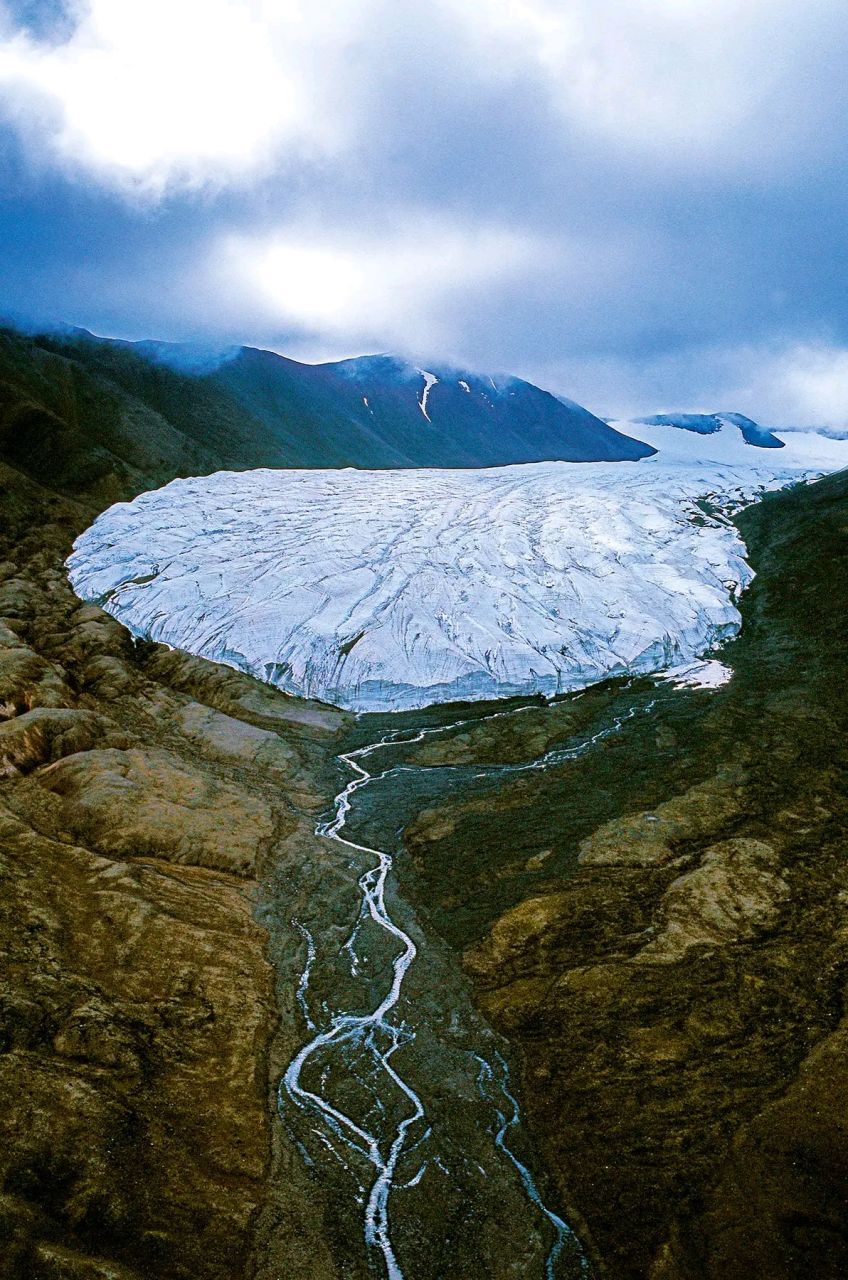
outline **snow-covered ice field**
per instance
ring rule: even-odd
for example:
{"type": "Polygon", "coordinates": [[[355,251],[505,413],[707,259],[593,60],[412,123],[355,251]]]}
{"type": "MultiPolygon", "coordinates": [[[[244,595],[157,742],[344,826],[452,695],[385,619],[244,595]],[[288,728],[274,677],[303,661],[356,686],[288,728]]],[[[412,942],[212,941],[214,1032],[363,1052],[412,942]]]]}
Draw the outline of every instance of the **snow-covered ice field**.
{"type": "Polygon", "coordinates": [[[136,633],[236,667],[289,691],[363,711],[412,708],[435,702],[576,689],[612,674],[681,668],[734,633],[740,623],[735,601],[751,576],[740,537],[723,514],[755,499],[762,491],[848,466],[848,443],[806,433],[787,433],[783,450],[753,448],[730,423],[709,437],[673,428],[614,424],[659,448],[657,456],[637,463],[542,463],[484,470],[326,471],[258,471],[180,480],[108,510],[78,539],[68,564],[72,583],[80,597],[97,602],[136,633]]]}

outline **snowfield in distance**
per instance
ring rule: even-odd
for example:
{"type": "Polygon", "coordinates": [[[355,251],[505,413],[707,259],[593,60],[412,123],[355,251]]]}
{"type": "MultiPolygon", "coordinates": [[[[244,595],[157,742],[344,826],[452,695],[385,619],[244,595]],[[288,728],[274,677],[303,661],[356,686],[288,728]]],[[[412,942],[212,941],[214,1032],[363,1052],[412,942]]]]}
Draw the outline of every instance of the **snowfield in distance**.
{"type": "Polygon", "coordinates": [[[612,675],[679,668],[709,651],[739,628],[736,598],[752,577],[741,538],[726,516],[764,491],[848,465],[848,443],[809,433],[787,433],[784,448],[756,448],[729,421],[709,436],[667,426],[614,424],[660,450],[643,462],[530,464],[480,470],[326,471],[254,471],[180,480],[108,510],[78,539],[68,564],[73,587],[83,599],[98,603],[138,634],[238,668],[288,691],[362,711],[409,709],[437,702],[573,690],[612,675]]]}

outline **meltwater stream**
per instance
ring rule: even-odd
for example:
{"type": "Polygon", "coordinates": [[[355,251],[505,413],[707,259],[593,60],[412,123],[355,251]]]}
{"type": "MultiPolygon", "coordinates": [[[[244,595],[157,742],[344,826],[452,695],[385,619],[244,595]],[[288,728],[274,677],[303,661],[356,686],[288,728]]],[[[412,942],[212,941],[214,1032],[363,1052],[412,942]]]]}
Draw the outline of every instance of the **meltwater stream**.
{"type": "MultiPolygon", "coordinates": [[[[358,880],[363,895],[359,920],[366,914],[382,929],[395,938],[401,946],[392,963],[393,979],[381,1002],[366,1015],[341,1014],[334,1016],[327,1028],[317,1032],[292,1060],[280,1086],[298,1107],[315,1109],[334,1136],[366,1157],[376,1171],[366,1206],[364,1230],[366,1246],[381,1250],[389,1280],[403,1280],[403,1274],[395,1255],[389,1228],[388,1204],[396,1165],[405,1146],[409,1130],[426,1114],[419,1096],[395,1070],[389,1059],[413,1033],[402,1024],[389,1023],[388,1016],[398,1002],[405,974],[418,952],[413,941],[389,916],[384,900],[386,880],[393,863],[390,854],[348,841],[341,836],[354,792],[371,781],[371,774],[357,762],[383,745],[382,741],[339,758],[356,774],[336,799],[334,820],[317,825],[316,834],[336,841],[360,853],[373,854],[378,862],[358,880]],[[381,1143],[379,1135],[371,1133],[323,1097],[301,1086],[303,1067],[312,1056],[328,1046],[340,1048],[348,1045],[367,1049],[376,1065],[407,1098],[410,1110],[398,1124],[387,1148],[381,1143]]],[[[297,993],[308,1024],[314,1027],[307,1000],[309,974],[316,954],[310,934],[307,938],[307,961],[297,993]]],[[[358,963],[353,936],[346,945],[354,970],[358,963]]]]}
{"type": "MultiPolygon", "coordinates": [[[[405,977],[418,952],[412,937],[389,915],[384,895],[394,859],[388,852],[346,839],[342,834],[356,792],[396,772],[415,770],[415,765],[397,765],[372,775],[363,763],[378,750],[417,743],[427,737],[521,712],[528,706],[409,733],[393,733],[338,758],[355,775],[335,798],[334,817],[316,827],[316,834],[376,860],[358,880],[362,900],[355,926],[341,950],[348,957],[352,977],[357,975],[364,958],[357,949],[363,925],[369,920],[397,944],[387,989],[369,1013],[333,1013],[322,1028],[309,1002],[309,983],[317,952],[313,936],[299,920],[291,921],[306,943],[306,958],[296,995],[307,1029],[313,1034],[291,1061],[279,1085],[278,1099],[282,1113],[289,1102],[323,1126],[322,1140],[343,1163],[345,1151],[363,1156],[373,1173],[364,1197],[364,1239],[370,1257],[380,1259],[387,1280],[413,1280],[399,1262],[391,1231],[390,1202],[400,1157],[414,1153],[430,1134],[424,1101],[391,1061],[399,1049],[415,1040],[415,1028],[391,1017],[399,1001],[405,977]],[[362,1082],[367,1075],[369,1089],[375,1094],[377,1118],[388,1123],[384,1133],[349,1115],[324,1094],[303,1084],[304,1068],[325,1051],[368,1063],[365,1073],[353,1069],[354,1078],[362,1082]],[[397,1091],[403,1100],[403,1111],[389,1123],[390,1112],[398,1110],[381,1101],[379,1079],[387,1091],[397,1091]]],[[[520,1123],[519,1105],[511,1090],[507,1062],[496,1052],[491,1062],[475,1051],[477,1091],[493,1113],[490,1130],[496,1148],[518,1174],[527,1202],[545,1221],[552,1242],[544,1264],[544,1280],[560,1280],[560,1260],[567,1244],[581,1275],[589,1276],[589,1266],[569,1225],[545,1204],[532,1173],[509,1145],[509,1135],[520,1123]]],[[[628,709],[595,734],[570,747],[555,748],[527,763],[476,766],[475,777],[507,775],[554,766],[582,756],[601,740],[619,731],[626,720],[653,708],[654,701],[628,709]]],[[[402,1187],[416,1186],[426,1167],[424,1163],[402,1187]]],[[[327,1076],[326,1068],[319,1079],[324,1089],[327,1076]]]]}

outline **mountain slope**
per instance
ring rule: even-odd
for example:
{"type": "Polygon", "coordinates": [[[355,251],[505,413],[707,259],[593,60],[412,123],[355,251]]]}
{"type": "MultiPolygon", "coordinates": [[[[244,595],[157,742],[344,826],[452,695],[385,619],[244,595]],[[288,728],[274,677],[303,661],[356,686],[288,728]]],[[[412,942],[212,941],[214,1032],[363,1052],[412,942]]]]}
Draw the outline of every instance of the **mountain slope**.
{"type": "Polygon", "coordinates": [[[96,485],[103,502],[114,501],[162,483],[176,475],[202,474],[223,468],[241,469],[265,465],[285,465],[285,451],[269,430],[202,380],[159,367],[127,347],[79,337],[31,337],[0,329],[0,449],[9,463],[33,479],[70,494],[96,485]]]}
{"type": "MultiPolygon", "coordinates": [[[[268,1096],[278,1080],[274,1055],[288,1056],[298,1013],[277,1002],[267,932],[251,916],[265,867],[309,865],[312,818],[296,816],[323,804],[331,785],[325,760],[345,719],[208,664],[138,645],[98,609],[81,608],[62,567],[73,539],[105,505],[168,477],[169,469],[220,466],[214,451],[79,362],[2,334],[0,346],[0,866],[0,1094],[14,1104],[0,1108],[0,1275],[1,1279],[229,1280],[287,1275],[332,1280],[340,1273],[323,1234],[323,1192],[303,1168],[271,1168],[275,1132],[268,1096]]],[[[296,966],[298,938],[281,965],[296,966]]]]}
{"type": "Polygon", "coordinates": [[[395,467],[420,466],[456,467],[501,465],[548,460],[583,461],[637,460],[652,450],[614,430],[579,405],[567,403],[520,379],[491,377],[438,367],[422,369],[386,354],[315,366],[304,365],[264,351],[244,347],[235,359],[227,360],[211,378],[282,438],[295,456],[305,434],[312,445],[307,459],[298,456],[293,465],[395,467]]]}
{"type": "Polygon", "coordinates": [[[771,445],[752,445],[734,419],[742,415],[722,414],[715,420],[709,417],[707,427],[702,426],[704,415],[678,415],[673,422],[667,421],[670,415],[658,415],[652,420],[613,421],[613,425],[619,430],[636,436],[657,450],[650,463],[700,466],[722,464],[755,469],[759,467],[825,472],[842,469],[846,465],[845,440],[814,430],[777,430],[769,432],[780,445],[780,450],[771,445]],[[696,421],[697,428],[681,428],[680,423],[684,419],[696,421]]]}
{"type": "Polygon", "coordinates": [[[390,468],[487,466],[546,460],[584,461],[637,459],[652,454],[652,447],[621,434],[578,405],[565,403],[519,378],[495,379],[443,369],[429,373],[390,356],[366,357],[334,364],[306,365],[267,351],[244,347],[218,351],[176,344],[104,340],[78,330],[31,337],[0,329],[0,414],[13,425],[23,421],[28,429],[21,446],[28,455],[61,438],[65,466],[84,452],[89,468],[95,455],[105,472],[113,468],[120,479],[139,471],[156,483],[176,475],[262,466],[390,468]],[[22,406],[36,407],[41,416],[34,420],[28,407],[21,420],[22,406]]]}

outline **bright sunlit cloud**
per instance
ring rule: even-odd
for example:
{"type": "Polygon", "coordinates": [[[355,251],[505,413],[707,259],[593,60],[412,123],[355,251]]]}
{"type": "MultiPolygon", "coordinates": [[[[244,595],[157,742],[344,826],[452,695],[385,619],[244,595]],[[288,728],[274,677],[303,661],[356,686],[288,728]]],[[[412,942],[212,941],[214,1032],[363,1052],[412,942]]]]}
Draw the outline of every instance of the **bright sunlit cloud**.
{"type": "Polygon", "coordinates": [[[428,85],[435,99],[462,79],[495,92],[515,83],[533,84],[555,113],[564,145],[581,136],[615,148],[644,149],[664,164],[746,164],[754,172],[772,163],[790,163],[799,141],[818,148],[826,139],[816,125],[833,29],[845,26],[832,0],[746,0],[569,0],[432,0],[416,6],[401,0],[202,0],[71,0],[71,36],[56,43],[14,26],[14,4],[0,2],[0,92],[7,115],[49,162],[88,172],[112,187],[158,197],[170,188],[241,183],[286,158],[301,162],[330,156],[343,166],[384,127],[398,88],[428,85]],[[794,83],[800,89],[789,112],[781,102],[794,83]],[[435,42],[438,61],[429,63],[427,42],[435,42]]]}
{"type": "Polygon", "coordinates": [[[219,262],[240,293],[249,290],[275,321],[315,334],[352,337],[382,345],[388,342],[428,350],[453,341],[449,305],[459,295],[486,307],[488,291],[531,265],[541,248],[515,232],[496,228],[464,228],[420,217],[381,235],[363,236],[332,229],[319,236],[304,227],[294,227],[258,237],[232,237],[213,253],[209,269],[215,271],[219,262]]]}
{"type": "Polygon", "coordinates": [[[368,0],[331,0],[321,5],[322,23],[315,22],[315,7],[304,0],[146,0],[142,5],[120,0],[76,0],[77,25],[68,42],[55,44],[12,30],[0,46],[0,84],[11,116],[20,124],[37,122],[43,151],[58,164],[86,169],[106,182],[151,196],[160,195],[169,185],[194,186],[236,180],[267,168],[283,145],[312,152],[332,152],[347,139],[344,111],[334,97],[334,71],[353,29],[352,20],[362,21],[368,0]]]}

